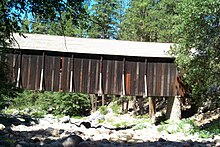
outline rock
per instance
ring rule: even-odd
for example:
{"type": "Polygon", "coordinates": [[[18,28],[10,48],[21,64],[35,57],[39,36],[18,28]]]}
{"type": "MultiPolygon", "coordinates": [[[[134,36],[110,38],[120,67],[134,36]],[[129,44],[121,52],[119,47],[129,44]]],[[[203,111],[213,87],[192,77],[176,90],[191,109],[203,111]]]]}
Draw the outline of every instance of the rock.
{"type": "Polygon", "coordinates": [[[80,142],[77,146],[78,147],[91,147],[89,143],[86,141],[82,141],[84,142],[80,142]]]}
{"type": "Polygon", "coordinates": [[[20,121],[23,122],[25,122],[25,119],[21,118],[16,118],[20,121]]]}
{"type": "Polygon", "coordinates": [[[89,122],[82,122],[81,121],[80,126],[82,125],[86,127],[84,128],[88,128],[86,129],[91,128],[91,123],[89,122]]]}
{"type": "Polygon", "coordinates": [[[59,120],[61,121],[59,122],[64,123],[69,123],[70,121],[70,116],[65,116],[59,120]]]}
{"type": "Polygon", "coordinates": [[[213,146],[209,143],[205,145],[207,146],[205,147],[211,147],[213,146]]]}
{"type": "Polygon", "coordinates": [[[18,147],[31,147],[29,146],[31,145],[26,142],[22,141],[20,142],[15,146],[18,147]]]}
{"type": "Polygon", "coordinates": [[[214,140],[214,142],[215,144],[220,143],[220,139],[218,138],[214,140]]]}
{"type": "Polygon", "coordinates": [[[63,147],[62,143],[58,141],[55,141],[49,144],[51,145],[49,146],[54,147],[63,147]]]}
{"type": "Polygon", "coordinates": [[[46,130],[47,135],[52,135],[55,131],[54,132],[55,129],[51,127],[48,127],[46,130]]]}
{"type": "Polygon", "coordinates": [[[190,143],[186,142],[184,142],[183,145],[183,147],[190,147],[191,146],[190,143]]]}
{"type": "Polygon", "coordinates": [[[79,143],[83,141],[83,140],[80,136],[74,135],[72,135],[68,137],[63,139],[62,144],[64,147],[76,147],[79,143]]]}
{"type": "Polygon", "coordinates": [[[34,141],[32,142],[36,143],[40,143],[41,142],[39,138],[36,138],[32,140],[34,141]]]}
{"type": "Polygon", "coordinates": [[[165,142],[166,140],[162,138],[159,138],[158,141],[161,142],[165,142]]]}
{"type": "Polygon", "coordinates": [[[217,142],[215,145],[215,147],[220,147],[220,142],[217,142]]]}
{"type": "Polygon", "coordinates": [[[0,131],[5,129],[5,126],[2,124],[0,124],[0,131]]]}
{"type": "Polygon", "coordinates": [[[4,147],[8,146],[10,146],[12,145],[8,142],[3,140],[0,140],[0,146],[6,146],[4,147]]]}
{"type": "Polygon", "coordinates": [[[89,116],[90,121],[91,120],[95,120],[102,114],[98,111],[97,111],[93,113],[89,116]]]}
{"type": "Polygon", "coordinates": [[[52,142],[52,140],[48,138],[44,140],[43,143],[46,144],[51,144],[52,142]]]}

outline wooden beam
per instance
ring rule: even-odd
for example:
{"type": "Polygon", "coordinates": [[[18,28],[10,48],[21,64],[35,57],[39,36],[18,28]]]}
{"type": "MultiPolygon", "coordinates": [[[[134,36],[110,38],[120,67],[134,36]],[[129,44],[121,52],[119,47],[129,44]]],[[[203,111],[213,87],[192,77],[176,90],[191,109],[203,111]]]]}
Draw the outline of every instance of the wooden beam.
{"type": "Polygon", "coordinates": [[[42,66],[41,71],[40,84],[40,89],[38,90],[42,91],[43,90],[43,86],[44,74],[45,58],[45,53],[43,50],[42,61],[42,66]]]}
{"type": "Polygon", "coordinates": [[[74,81],[74,77],[73,79],[74,75],[73,77],[74,73],[74,70],[73,72],[74,66],[74,54],[72,54],[71,59],[71,65],[70,78],[70,87],[69,92],[74,92],[74,87],[73,85],[74,81]]]}
{"type": "Polygon", "coordinates": [[[22,60],[22,51],[20,51],[19,56],[19,65],[18,70],[16,83],[16,87],[20,87],[20,85],[21,81],[20,83],[21,78],[21,74],[22,60]]]}
{"type": "Polygon", "coordinates": [[[126,95],[125,86],[125,67],[126,61],[124,56],[123,60],[122,69],[122,97],[126,95]]]}
{"type": "Polygon", "coordinates": [[[144,81],[144,93],[143,97],[146,98],[148,95],[148,91],[147,78],[148,74],[147,76],[148,68],[148,62],[146,58],[145,60],[145,68],[144,81]]]}
{"type": "Polygon", "coordinates": [[[99,87],[98,96],[102,96],[103,92],[103,90],[102,87],[103,89],[102,84],[102,74],[103,70],[102,72],[103,66],[103,58],[101,55],[100,62],[100,67],[99,80],[99,87]]]}
{"type": "Polygon", "coordinates": [[[151,119],[155,114],[156,112],[156,103],[155,98],[149,97],[149,115],[151,119]]]}

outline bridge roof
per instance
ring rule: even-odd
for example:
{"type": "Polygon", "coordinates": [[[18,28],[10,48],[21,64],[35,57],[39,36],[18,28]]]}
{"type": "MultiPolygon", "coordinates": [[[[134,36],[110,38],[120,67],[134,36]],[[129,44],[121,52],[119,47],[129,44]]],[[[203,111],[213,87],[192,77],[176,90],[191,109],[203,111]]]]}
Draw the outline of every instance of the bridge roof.
{"type": "Polygon", "coordinates": [[[173,44],[169,43],[165,43],[143,42],[127,41],[117,40],[95,39],[87,38],[83,38],[69,37],[59,36],[40,34],[23,34],[27,37],[25,38],[23,37],[18,34],[14,34],[14,36],[17,42],[12,45],[11,48],[20,49],[40,50],[64,52],[77,53],[93,54],[112,55],[126,56],[145,57],[155,57],[168,58],[172,58],[172,56],[171,56],[167,53],[173,44]]]}

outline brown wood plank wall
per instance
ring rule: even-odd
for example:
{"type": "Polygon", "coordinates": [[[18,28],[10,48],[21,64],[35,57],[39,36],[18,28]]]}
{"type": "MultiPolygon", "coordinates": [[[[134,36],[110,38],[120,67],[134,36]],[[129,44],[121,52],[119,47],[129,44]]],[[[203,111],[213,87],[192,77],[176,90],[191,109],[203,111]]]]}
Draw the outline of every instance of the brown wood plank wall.
{"type": "MultiPolygon", "coordinates": [[[[123,58],[125,58],[125,94],[128,95],[143,96],[145,92],[144,75],[147,74],[147,89],[148,93],[147,96],[174,96],[180,93],[177,79],[178,73],[175,64],[171,62],[165,62],[158,60],[149,60],[147,59],[145,64],[145,58],[136,58],[116,56],[87,55],[77,54],[67,54],[61,53],[45,52],[45,56],[43,59],[43,51],[39,51],[36,53],[32,51],[27,52],[22,50],[21,81],[21,87],[33,90],[39,90],[42,68],[44,69],[43,84],[43,89],[49,91],[59,91],[70,92],[71,69],[73,74],[72,79],[73,80],[72,87],[74,92],[91,93],[97,94],[99,90],[100,62],[101,57],[103,58],[102,73],[102,88],[103,94],[112,94],[121,95],[123,90],[122,86],[123,58]],[[44,67],[41,66],[44,59],[44,67]]],[[[19,53],[11,53],[7,55],[7,63],[11,71],[10,77],[12,82],[16,82],[20,62],[19,59],[19,53]]]]}
{"type": "Polygon", "coordinates": [[[107,58],[104,58],[103,65],[103,88],[104,94],[112,94],[121,95],[122,93],[122,69],[123,59],[121,58],[115,58],[115,60],[107,58]]]}

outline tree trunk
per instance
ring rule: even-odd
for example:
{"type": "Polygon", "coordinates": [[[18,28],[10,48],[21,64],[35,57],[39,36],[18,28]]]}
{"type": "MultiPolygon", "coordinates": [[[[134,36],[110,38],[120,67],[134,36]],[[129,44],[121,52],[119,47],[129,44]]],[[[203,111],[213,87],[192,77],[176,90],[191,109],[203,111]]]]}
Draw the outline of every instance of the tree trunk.
{"type": "Polygon", "coordinates": [[[155,114],[156,112],[156,103],[154,98],[150,97],[149,98],[149,115],[151,119],[155,114]]]}

